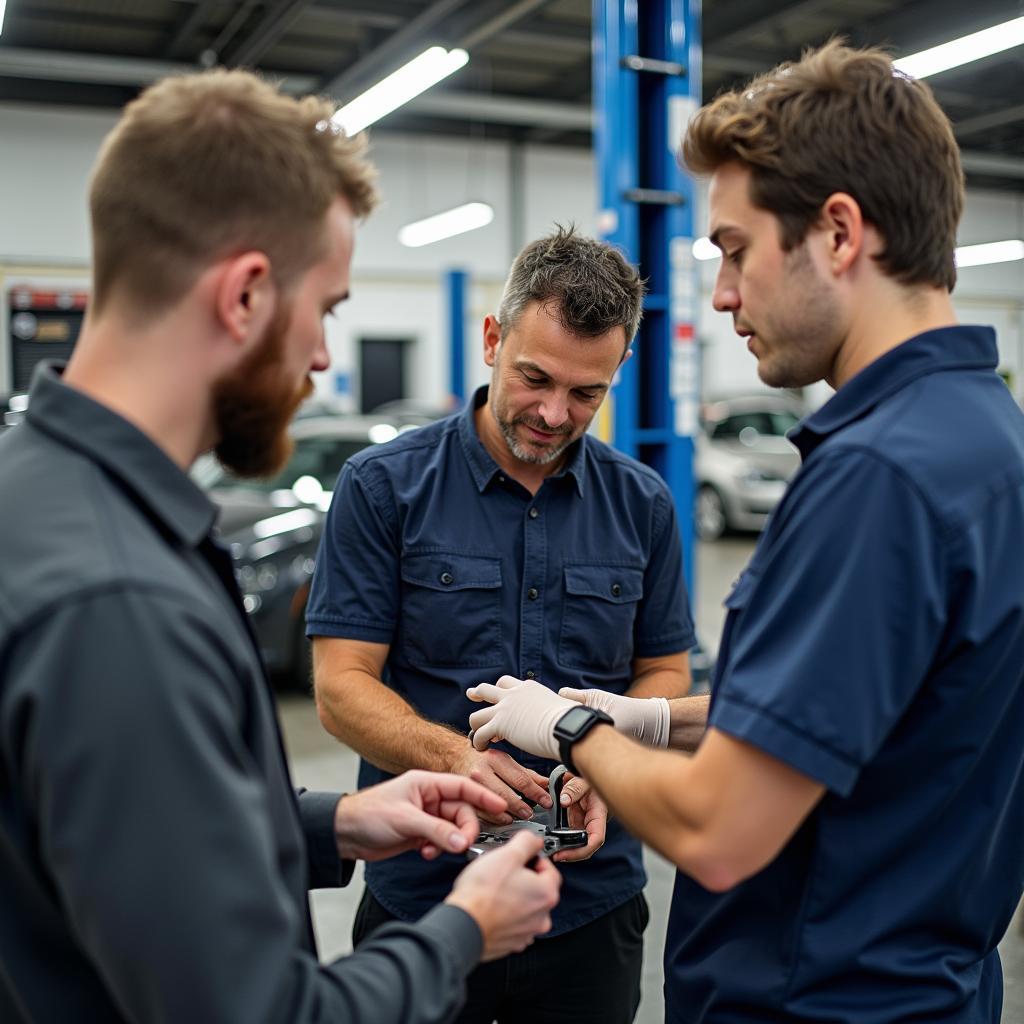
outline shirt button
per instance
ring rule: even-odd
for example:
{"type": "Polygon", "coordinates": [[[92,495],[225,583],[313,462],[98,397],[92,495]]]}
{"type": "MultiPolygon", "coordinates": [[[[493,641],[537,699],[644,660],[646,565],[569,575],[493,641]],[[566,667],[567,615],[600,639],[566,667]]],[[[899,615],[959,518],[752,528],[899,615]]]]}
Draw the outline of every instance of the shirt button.
{"type": "Polygon", "coordinates": [[[531,600],[535,600],[539,597],[539,592],[537,588],[532,587],[527,590],[527,597],[531,600]]]}
{"type": "Polygon", "coordinates": [[[613,583],[611,587],[611,594],[616,597],[620,596],[622,589],[620,583],[613,583]]]}
{"type": "Polygon", "coordinates": [[[441,583],[445,585],[449,585],[454,582],[454,578],[450,572],[445,571],[441,574],[439,578],[441,583]]]}
{"type": "Polygon", "coordinates": [[[535,675],[534,671],[530,670],[529,669],[526,673],[526,678],[529,679],[535,679],[535,675]]]}
{"type": "Polygon", "coordinates": [[[530,507],[528,514],[531,519],[536,519],[539,515],[539,510],[535,507],[530,507]]]}

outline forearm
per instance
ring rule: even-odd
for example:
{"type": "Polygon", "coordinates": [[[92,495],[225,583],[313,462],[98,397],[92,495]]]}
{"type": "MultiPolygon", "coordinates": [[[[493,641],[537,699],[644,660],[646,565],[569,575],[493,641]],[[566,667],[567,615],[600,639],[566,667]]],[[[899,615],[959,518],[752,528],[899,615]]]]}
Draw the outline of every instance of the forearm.
{"type": "Polygon", "coordinates": [[[424,719],[409,703],[379,680],[362,670],[350,669],[323,681],[317,679],[316,692],[318,714],[326,730],[375,765],[393,775],[414,768],[436,771],[449,771],[455,759],[469,748],[468,739],[447,726],[424,719]]]}
{"type": "Polygon", "coordinates": [[[573,760],[583,776],[591,783],[608,805],[611,812],[631,833],[656,850],[682,870],[707,885],[709,865],[702,849],[702,839],[713,808],[708,794],[688,785],[691,762],[674,752],[650,749],[608,727],[597,727],[573,748],[573,760]]]}
{"type": "Polygon", "coordinates": [[[663,697],[669,700],[686,696],[691,686],[691,678],[688,655],[685,651],[657,657],[635,659],[633,663],[633,681],[624,695],[635,698],[663,697]]]}
{"type": "Polygon", "coordinates": [[[710,699],[708,695],[677,698],[669,701],[670,717],[669,748],[686,753],[693,753],[697,748],[706,730],[710,699]]]}
{"type": "Polygon", "coordinates": [[[322,1008],[332,1008],[325,1016],[340,1020],[381,1024],[431,1024],[452,1018],[464,1000],[465,977],[478,962],[482,948],[480,932],[473,920],[461,910],[443,905],[429,912],[421,921],[413,924],[397,922],[384,925],[350,955],[322,969],[331,979],[335,992],[323,1000],[322,1008]]]}

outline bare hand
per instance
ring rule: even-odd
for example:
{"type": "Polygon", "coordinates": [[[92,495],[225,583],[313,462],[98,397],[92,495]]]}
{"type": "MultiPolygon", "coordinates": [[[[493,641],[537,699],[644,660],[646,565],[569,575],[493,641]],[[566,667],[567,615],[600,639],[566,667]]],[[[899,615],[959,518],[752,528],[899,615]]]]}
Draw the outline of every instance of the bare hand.
{"type": "Polygon", "coordinates": [[[542,837],[524,830],[501,847],[476,859],[460,874],[446,903],[459,907],[469,914],[480,927],[484,942],[483,960],[493,960],[525,949],[537,935],[546,933],[551,927],[550,912],[558,902],[561,879],[559,872],[549,860],[539,856],[535,869],[524,866],[544,847],[542,837]]]}
{"type": "Polygon", "coordinates": [[[588,835],[587,845],[558,852],[552,858],[555,862],[562,863],[587,860],[595,854],[604,844],[606,836],[608,809],[604,802],[584,778],[568,775],[561,794],[561,804],[568,807],[568,818],[570,827],[585,829],[588,835]]]}
{"type": "Polygon", "coordinates": [[[396,778],[343,797],[339,802],[335,815],[335,832],[339,855],[345,859],[381,860],[412,849],[419,849],[428,860],[443,852],[462,853],[479,834],[478,814],[501,814],[504,803],[497,795],[478,783],[456,775],[412,770],[396,778]]]}
{"type": "Polygon", "coordinates": [[[532,804],[539,803],[545,807],[551,807],[551,800],[547,790],[547,778],[532,770],[521,765],[505,752],[496,750],[479,751],[467,743],[466,748],[451,762],[450,771],[468,777],[502,798],[505,807],[497,813],[480,813],[481,818],[493,824],[506,825],[517,819],[527,820],[533,816],[532,804]]]}

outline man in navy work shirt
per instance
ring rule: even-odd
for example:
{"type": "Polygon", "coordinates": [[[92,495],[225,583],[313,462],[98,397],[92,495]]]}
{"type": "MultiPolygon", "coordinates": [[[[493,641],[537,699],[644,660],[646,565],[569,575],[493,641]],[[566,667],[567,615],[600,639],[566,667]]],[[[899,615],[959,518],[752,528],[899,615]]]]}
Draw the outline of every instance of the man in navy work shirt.
{"type": "MultiPolygon", "coordinates": [[[[1024,417],[997,374],[997,344],[991,328],[957,326],[949,294],[955,282],[954,244],[963,199],[961,166],[951,128],[926,86],[895,71],[887,54],[829,45],[706,106],[689,126],[683,153],[692,170],[710,174],[710,236],[723,252],[713,304],[732,315],[767,385],[797,387],[825,378],[838,392],[791,435],[804,461],[730,596],[706,733],[692,759],[644,749],[592,716],[600,708],[634,736],[665,713],[654,704],[595,692],[567,694],[588,708],[513,678],[478,687],[473,696],[497,703],[471,717],[480,746],[503,736],[542,755],[560,748],[632,830],[679,865],[666,951],[666,992],[669,1021],[998,1024],[1003,984],[997,948],[1022,893],[1024,851],[1024,417]]],[[[674,702],[666,735],[679,746],[693,711],[686,702],[674,702]]]]}
{"type": "MultiPolygon", "coordinates": [[[[544,783],[554,763],[509,749],[477,752],[467,738],[467,687],[507,670],[551,684],[560,680],[666,701],[688,691],[687,650],[695,640],[681,573],[680,541],[671,497],[658,475],[585,433],[629,350],[640,316],[643,288],[636,271],[615,248],[562,229],[527,246],[514,263],[498,311],[483,324],[484,358],[493,369],[490,388],[481,388],[463,412],[352,458],[341,474],[325,529],[307,612],[320,717],[327,729],[362,755],[361,786],[414,767],[430,767],[473,777],[508,801],[501,822],[530,816],[533,800],[546,801],[544,783]]],[[[639,999],[643,931],[647,918],[639,844],[614,822],[605,830],[606,809],[593,793],[586,793],[572,811],[591,836],[585,850],[559,853],[565,879],[551,934],[521,956],[479,969],[471,977],[463,1022],[570,1021],[616,1024],[632,1021],[639,999]],[[585,978],[575,969],[583,958],[593,966],[585,978]]],[[[451,857],[431,864],[408,857],[371,867],[355,930],[357,942],[383,920],[418,918],[443,896],[458,866],[451,857]]]]}

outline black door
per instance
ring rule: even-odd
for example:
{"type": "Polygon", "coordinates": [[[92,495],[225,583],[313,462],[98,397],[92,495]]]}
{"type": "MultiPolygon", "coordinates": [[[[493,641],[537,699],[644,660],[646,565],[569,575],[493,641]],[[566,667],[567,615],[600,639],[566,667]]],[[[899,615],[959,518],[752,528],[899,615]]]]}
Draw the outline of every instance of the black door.
{"type": "Polygon", "coordinates": [[[405,339],[390,339],[364,338],[360,341],[360,380],[361,384],[360,409],[361,413],[370,413],[385,402],[406,398],[405,353],[409,341],[405,339]]]}

